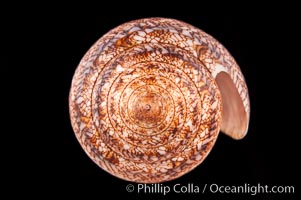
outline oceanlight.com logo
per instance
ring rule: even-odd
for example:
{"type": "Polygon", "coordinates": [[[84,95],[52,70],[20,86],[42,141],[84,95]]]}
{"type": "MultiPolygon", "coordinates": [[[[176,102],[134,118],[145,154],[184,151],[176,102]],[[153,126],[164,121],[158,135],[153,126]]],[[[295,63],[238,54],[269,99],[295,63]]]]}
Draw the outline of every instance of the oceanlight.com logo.
{"type": "Polygon", "coordinates": [[[207,184],[199,185],[191,183],[185,184],[180,184],[178,183],[171,186],[162,184],[135,184],[137,185],[129,184],[126,187],[126,191],[131,193],[146,194],[154,194],[154,193],[166,195],[170,193],[195,194],[203,193],[220,194],[248,194],[252,195],[263,194],[278,194],[282,193],[289,194],[294,194],[295,190],[294,186],[279,186],[281,185],[276,186],[262,185],[260,183],[253,185],[247,183],[240,185],[219,185],[214,183],[212,184],[207,184]]]}

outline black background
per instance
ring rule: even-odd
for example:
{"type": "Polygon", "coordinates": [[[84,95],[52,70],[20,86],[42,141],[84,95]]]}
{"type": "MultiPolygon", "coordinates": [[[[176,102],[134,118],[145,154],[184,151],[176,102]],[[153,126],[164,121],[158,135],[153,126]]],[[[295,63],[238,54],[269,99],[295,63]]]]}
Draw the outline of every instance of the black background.
{"type": "MultiPolygon", "coordinates": [[[[78,64],[85,53],[100,37],[111,29],[125,22],[136,19],[156,16],[178,19],[198,27],[214,37],[224,45],[238,62],[245,77],[249,90],[251,106],[251,116],[248,134],[243,140],[237,141],[231,139],[221,133],[212,151],[202,164],[194,170],[178,179],[163,184],[171,186],[177,183],[184,185],[190,183],[201,186],[214,183],[225,185],[259,184],[266,185],[295,185],[295,193],[299,193],[298,178],[300,174],[298,170],[297,161],[299,161],[297,136],[300,132],[298,127],[300,119],[298,113],[300,109],[297,93],[300,93],[298,74],[299,72],[297,59],[300,53],[298,48],[299,40],[297,30],[300,22],[294,14],[283,16],[277,12],[272,15],[259,15],[255,13],[248,15],[234,14],[230,16],[204,15],[192,15],[135,14],[126,16],[114,14],[104,15],[96,9],[90,12],[68,9],[68,14],[64,8],[50,11],[38,10],[36,15],[24,19],[20,18],[21,23],[28,23],[28,29],[22,29],[24,33],[21,38],[24,46],[23,52],[30,54],[26,58],[28,65],[26,70],[20,67],[20,76],[24,76],[23,72],[31,75],[28,81],[31,92],[27,95],[34,95],[29,101],[34,108],[34,112],[24,105],[29,114],[34,114],[34,121],[29,117],[30,125],[33,129],[18,139],[25,145],[19,152],[29,150],[25,159],[18,162],[17,167],[21,173],[13,186],[30,187],[23,193],[40,196],[37,191],[45,195],[54,197],[87,195],[97,199],[117,198],[118,194],[130,199],[154,198],[159,199],[213,199],[222,198],[222,195],[208,193],[204,194],[169,194],[165,197],[161,194],[145,194],[129,193],[124,189],[129,182],[118,179],[105,172],[90,160],[81,148],[74,135],[69,118],[68,96],[73,74],[78,64]],[[35,19],[41,17],[40,21],[35,19]]],[[[249,198],[258,199],[292,199],[297,196],[290,194],[264,195],[260,194],[256,196],[246,195],[229,194],[224,197],[230,197],[234,199],[249,198]]]]}

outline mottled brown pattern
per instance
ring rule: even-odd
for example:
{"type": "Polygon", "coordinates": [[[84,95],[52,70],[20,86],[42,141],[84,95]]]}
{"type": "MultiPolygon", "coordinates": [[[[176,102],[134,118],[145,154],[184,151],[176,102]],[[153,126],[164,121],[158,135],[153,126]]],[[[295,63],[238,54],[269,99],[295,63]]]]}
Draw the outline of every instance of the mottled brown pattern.
{"type": "MultiPolygon", "coordinates": [[[[218,135],[222,121],[222,97],[215,79],[221,70],[226,72],[232,80],[240,97],[243,107],[243,111],[249,120],[249,101],[247,88],[243,77],[237,64],[224,47],[209,35],[190,25],[173,19],[152,18],[133,21],[122,25],[110,31],[97,41],[84,56],[74,74],[69,101],[71,122],[76,136],[81,145],[90,158],[103,169],[113,175],[123,179],[136,182],[153,183],[171,180],[179,177],[190,171],[202,162],[210,151],[218,135]]],[[[235,131],[226,133],[237,139],[242,138],[246,133],[246,129],[236,134],[235,131]]]]}

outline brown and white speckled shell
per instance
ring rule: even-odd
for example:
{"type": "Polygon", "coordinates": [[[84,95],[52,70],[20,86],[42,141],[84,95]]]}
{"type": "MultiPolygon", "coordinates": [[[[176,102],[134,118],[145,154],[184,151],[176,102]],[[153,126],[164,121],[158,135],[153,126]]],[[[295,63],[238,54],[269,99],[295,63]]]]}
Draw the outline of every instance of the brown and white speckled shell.
{"type": "Polygon", "coordinates": [[[171,19],[155,18],[149,18],[126,23],[108,32],[94,44],[82,59],[74,75],[69,100],[71,121],[76,136],[81,145],[90,158],[103,169],[113,175],[123,179],[136,182],[151,183],[166,181],[177,178],[190,171],[202,162],[213,147],[221,127],[224,132],[234,138],[239,139],[245,136],[247,130],[249,118],[249,101],[247,88],[242,74],[237,64],[225,48],[213,38],[204,32],[186,23],[171,19]]]}

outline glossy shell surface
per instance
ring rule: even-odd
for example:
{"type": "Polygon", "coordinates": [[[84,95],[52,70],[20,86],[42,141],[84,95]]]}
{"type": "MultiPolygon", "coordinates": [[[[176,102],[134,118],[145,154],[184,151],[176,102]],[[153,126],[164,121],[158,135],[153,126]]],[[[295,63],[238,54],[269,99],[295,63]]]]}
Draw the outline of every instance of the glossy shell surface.
{"type": "MultiPolygon", "coordinates": [[[[222,95],[216,81],[216,75],[223,71],[230,76],[237,91],[247,117],[249,113],[249,103],[247,89],[241,72],[234,60],[223,46],[213,38],[201,30],[183,22],[171,19],[155,18],[149,18],[126,23],[110,31],[98,40],[85,55],[77,68],[73,78],[69,100],[71,122],[77,139],[89,157],[99,166],[106,171],[117,177],[134,182],[153,183],[171,180],[179,177],[190,171],[200,164],[209,153],[217,138],[222,122],[222,95]]],[[[230,133],[233,138],[242,138],[245,134],[244,130],[238,134],[230,133]]]]}

